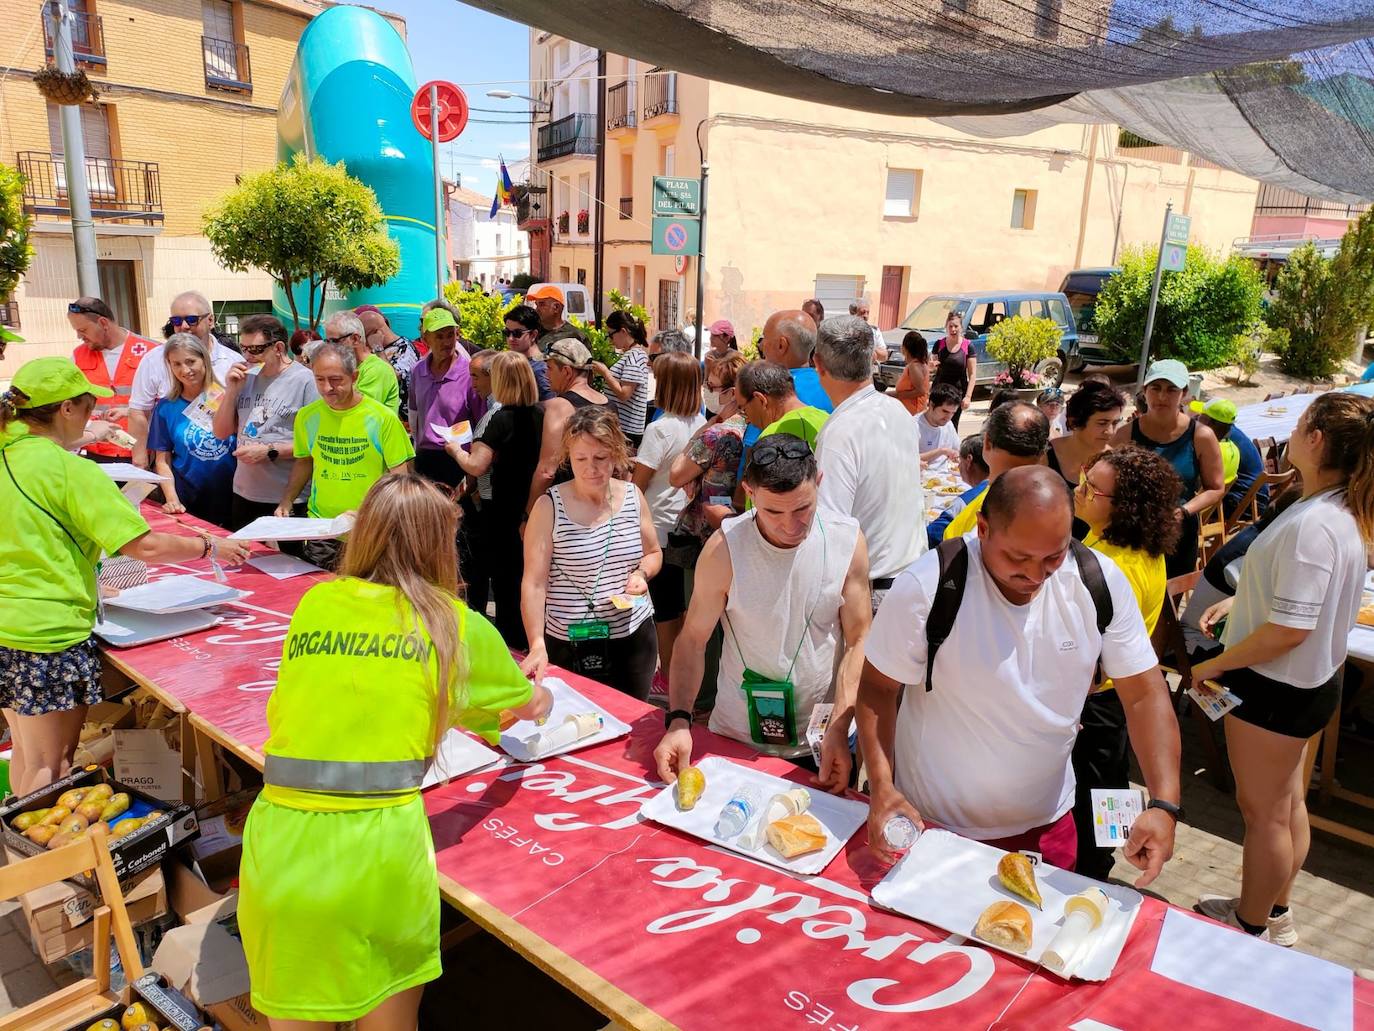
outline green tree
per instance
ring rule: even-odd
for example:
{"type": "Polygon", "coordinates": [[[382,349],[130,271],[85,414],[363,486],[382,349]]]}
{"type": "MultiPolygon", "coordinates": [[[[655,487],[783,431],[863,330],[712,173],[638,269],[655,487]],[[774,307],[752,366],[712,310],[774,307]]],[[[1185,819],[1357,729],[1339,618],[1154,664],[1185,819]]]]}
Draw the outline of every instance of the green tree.
{"type": "MultiPolygon", "coordinates": [[[[1152,338],[1152,356],[1177,358],[1196,371],[1231,364],[1234,352],[1233,339],[1261,315],[1262,281],[1253,263],[1237,255],[1222,261],[1199,246],[1189,246],[1183,270],[1163,272],[1152,338]]],[[[1095,305],[1095,320],[1101,343],[1113,360],[1128,364],[1139,361],[1157,253],[1156,247],[1128,247],[1121,262],[1121,271],[1106,281],[1095,305]]]]}
{"type": "Polygon", "coordinates": [[[445,298],[459,309],[460,317],[460,331],[465,338],[484,348],[502,350],[507,349],[504,334],[504,315],[523,301],[522,295],[514,295],[509,302],[503,301],[500,295],[491,295],[478,286],[465,291],[460,282],[452,281],[445,284],[445,298]]]}
{"type": "MultiPolygon", "coordinates": [[[[0,300],[7,298],[29,266],[33,255],[33,249],[29,241],[31,220],[23,209],[23,179],[19,171],[0,163],[0,300]]],[[[22,338],[0,326],[0,340],[11,343],[22,338]]]]}
{"type": "Polygon", "coordinates": [[[1014,386],[1035,385],[1035,381],[1028,382],[1027,374],[1033,372],[1038,364],[1057,356],[1062,332],[1051,319],[1039,317],[1015,316],[998,322],[989,333],[986,352],[996,361],[1006,364],[1014,386]]]}
{"type": "Polygon", "coordinates": [[[1374,323],[1374,210],[1365,213],[1348,228],[1333,259],[1325,259],[1310,242],[1293,251],[1276,281],[1276,297],[1267,315],[1271,326],[1288,331],[1289,341],[1277,351],[1282,369],[1294,376],[1323,379],[1334,374],[1354,349],[1355,338],[1361,327],[1374,323]]]}
{"type": "Polygon", "coordinates": [[[239,185],[205,213],[204,231],[218,260],[230,271],[244,271],[253,266],[269,274],[283,288],[296,326],[315,327],[322,314],[327,286],[346,292],[382,285],[400,270],[399,248],[387,233],[382,210],[371,188],[349,175],[343,163],[331,164],[298,156],[290,163],[280,163],[273,169],[243,177],[239,185]],[[294,294],[298,286],[306,287],[306,317],[303,324],[294,294]]]}

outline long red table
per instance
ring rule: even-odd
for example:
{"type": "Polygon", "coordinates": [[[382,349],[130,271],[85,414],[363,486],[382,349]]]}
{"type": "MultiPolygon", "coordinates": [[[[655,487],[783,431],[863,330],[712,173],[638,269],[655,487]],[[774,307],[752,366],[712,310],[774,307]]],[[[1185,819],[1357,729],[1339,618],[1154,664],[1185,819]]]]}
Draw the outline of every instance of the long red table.
{"type": "MultiPolygon", "coordinates": [[[[1158,975],[1150,967],[1168,905],[1148,896],[1109,983],[1066,982],[1022,962],[872,906],[867,895],[885,870],[871,855],[862,829],[820,876],[799,879],[641,819],[639,804],[658,790],[651,755],[663,729],[659,710],[561,670],[554,672],[634,727],[630,737],[539,763],[501,766],[459,778],[426,794],[444,898],[609,1016],[630,1028],[821,1028],[831,1031],[910,1027],[914,1017],[931,1028],[1067,1028],[1084,1031],[1178,1026],[1195,1031],[1295,1028],[1301,1025],[1158,975]]],[[[192,637],[105,653],[127,675],[187,711],[196,729],[258,766],[267,733],[265,711],[292,609],[317,576],[278,581],[249,569],[229,574],[231,583],[255,594],[221,609],[222,625],[192,637]]],[[[796,768],[695,728],[696,755],[718,754],[801,780],[796,768]]],[[[1354,978],[1352,1027],[1374,1029],[1374,984],[1354,978]]],[[[203,563],[164,572],[204,571],[203,563]]]]}

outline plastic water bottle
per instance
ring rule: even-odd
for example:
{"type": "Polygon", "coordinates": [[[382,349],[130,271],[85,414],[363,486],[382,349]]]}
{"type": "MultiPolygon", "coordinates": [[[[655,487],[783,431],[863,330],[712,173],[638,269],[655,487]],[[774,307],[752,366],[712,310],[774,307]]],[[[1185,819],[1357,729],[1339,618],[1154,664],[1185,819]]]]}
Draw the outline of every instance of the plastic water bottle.
{"type": "Polygon", "coordinates": [[[762,792],[757,786],[747,785],[736,792],[720,811],[715,827],[717,837],[727,839],[739,835],[762,806],[762,792]]]}
{"type": "Polygon", "coordinates": [[[919,830],[916,826],[908,817],[899,814],[890,818],[883,826],[883,835],[886,842],[891,848],[898,850],[905,850],[913,844],[919,836],[919,830]]]}

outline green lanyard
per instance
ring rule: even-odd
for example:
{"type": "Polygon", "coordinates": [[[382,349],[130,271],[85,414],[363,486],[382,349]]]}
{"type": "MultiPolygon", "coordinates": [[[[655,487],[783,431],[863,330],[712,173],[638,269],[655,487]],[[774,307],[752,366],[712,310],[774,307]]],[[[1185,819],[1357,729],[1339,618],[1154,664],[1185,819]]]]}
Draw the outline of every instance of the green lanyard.
{"type": "MultiPolygon", "coordinates": [[[[789,683],[792,679],[792,674],[801,649],[804,644],[825,587],[825,574],[828,557],[828,540],[825,533],[823,521],[817,516],[817,525],[820,532],[823,547],[821,576],[815,599],[807,616],[797,645],[784,678],[789,683]]],[[[738,641],[737,635],[729,618],[728,612],[722,613],[743,668],[748,672],[749,666],[742,654],[738,641]]]]}

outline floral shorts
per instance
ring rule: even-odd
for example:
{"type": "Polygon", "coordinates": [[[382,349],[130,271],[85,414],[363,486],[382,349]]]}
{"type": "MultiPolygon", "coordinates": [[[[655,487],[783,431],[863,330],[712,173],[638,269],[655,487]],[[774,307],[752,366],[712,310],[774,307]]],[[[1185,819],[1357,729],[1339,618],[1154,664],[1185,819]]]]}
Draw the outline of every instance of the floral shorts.
{"type": "Polygon", "coordinates": [[[80,705],[96,704],[103,697],[100,679],[100,662],[94,637],[57,653],[39,653],[0,647],[0,707],[28,716],[71,710],[80,705]]]}

